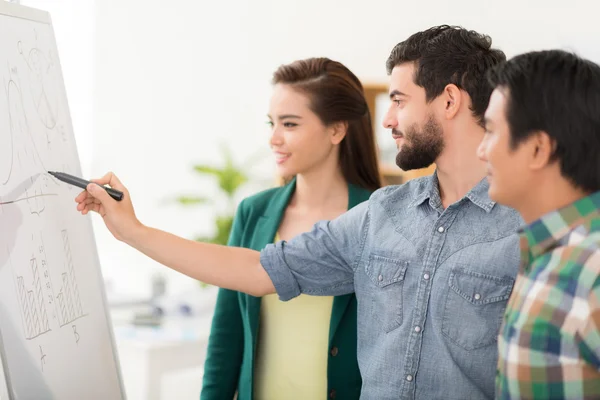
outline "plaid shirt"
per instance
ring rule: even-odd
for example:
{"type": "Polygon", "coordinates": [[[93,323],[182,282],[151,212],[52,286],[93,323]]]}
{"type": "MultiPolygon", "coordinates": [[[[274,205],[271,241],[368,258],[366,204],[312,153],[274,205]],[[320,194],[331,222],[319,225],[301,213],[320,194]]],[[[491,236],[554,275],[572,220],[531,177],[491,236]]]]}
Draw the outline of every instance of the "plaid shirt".
{"type": "Polygon", "coordinates": [[[600,192],[597,192],[566,207],[548,214],[520,231],[522,260],[520,271],[507,307],[499,338],[499,367],[496,381],[497,399],[600,399],[600,192]]]}

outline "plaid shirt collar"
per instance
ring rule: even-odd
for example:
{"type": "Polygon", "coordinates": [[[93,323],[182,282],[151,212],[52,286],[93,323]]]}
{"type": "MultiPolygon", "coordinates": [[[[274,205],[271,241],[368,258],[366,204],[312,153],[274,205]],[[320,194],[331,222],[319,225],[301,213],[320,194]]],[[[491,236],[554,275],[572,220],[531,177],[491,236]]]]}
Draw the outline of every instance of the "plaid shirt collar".
{"type": "Polygon", "coordinates": [[[578,226],[585,225],[592,219],[600,217],[600,191],[594,193],[560,209],[551,212],[543,216],[539,219],[519,230],[521,251],[521,265],[522,271],[526,272],[529,266],[534,259],[549,251],[558,244],[573,231],[576,231],[578,226]]]}

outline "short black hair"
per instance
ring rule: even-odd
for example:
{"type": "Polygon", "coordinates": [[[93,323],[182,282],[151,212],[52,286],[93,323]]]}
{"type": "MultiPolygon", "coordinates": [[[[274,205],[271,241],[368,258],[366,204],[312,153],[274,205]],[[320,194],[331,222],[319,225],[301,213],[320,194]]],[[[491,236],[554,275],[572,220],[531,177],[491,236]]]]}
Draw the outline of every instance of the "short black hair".
{"type": "Polygon", "coordinates": [[[488,72],[490,84],[504,93],[507,99],[506,114],[511,136],[511,148],[516,148],[523,141],[536,132],[546,132],[555,144],[552,158],[559,161],[562,175],[577,187],[590,192],[600,191],[600,66],[575,54],[560,50],[547,50],[526,53],[515,57],[510,60],[495,67],[488,72]]]}
{"type": "Polygon", "coordinates": [[[441,25],[414,34],[394,47],[386,63],[387,71],[390,75],[394,67],[409,62],[414,62],[416,69],[414,82],[425,89],[426,99],[429,102],[439,96],[448,84],[453,84],[468,93],[472,102],[471,110],[478,123],[483,126],[483,119],[493,89],[486,78],[486,73],[488,69],[507,59],[505,55],[501,50],[491,48],[492,41],[489,36],[457,26],[441,25]]]}

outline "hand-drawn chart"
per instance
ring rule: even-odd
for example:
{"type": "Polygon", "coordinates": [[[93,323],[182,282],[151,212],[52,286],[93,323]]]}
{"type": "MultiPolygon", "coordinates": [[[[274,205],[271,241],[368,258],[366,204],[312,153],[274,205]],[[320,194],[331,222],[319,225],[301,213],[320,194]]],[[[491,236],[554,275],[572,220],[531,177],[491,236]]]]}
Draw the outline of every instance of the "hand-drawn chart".
{"type": "Polygon", "coordinates": [[[37,149],[31,139],[30,129],[25,108],[21,89],[16,76],[17,68],[8,66],[8,78],[4,79],[5,104],[7,108],[6,115],[7,113],[8,129],[4,135],[7,146],[2,152],[6,161],[2,163],[3,168],[0,172],[0,184],[6,185],[13,176],[13,173],[18,169],[37,170],[41,171],[45,169],[41,158],[37,152],[37,149]]]}
{"type": "Polygon", "coordinates": [[[32,235],[32,251],[29,261],[29,273],[27,278],[21,274],[15,273],[16,282],[16,289],[19,299],[24,335],[27,340],[31,340],[51,331],[50,324],[50,317],[56,318],[61,328],[71,324],[81,318],[85,317],[74,265],[68,231],[64,228],[61,232],[64,257],[64,270],[60,274],[58,293],[55,293],[43,238],[41,232],[38,239],[32,235]]]}
{"type": "Polygon", "coordinates": [[[11,89],[5,79],[0,87],[0,115],[7,116],[10,118],[0,117],[0,131],[5,133],[0,136],[0,185],[6,185],[10,178],[12,173],[13,157],[13,136],[12,131],[13,129],[8,106],[9,102],[8,93],[11,89]]]}
{"type": "Polygon", "coordinates": [[[84,317],[84,315],[72,258],[68,232],[64,229],[61,233],[63,243],[64,253],[66,261],[66,272],[62,272],[62,286],[57,296],[58,312],[60,324],[61,327],[70,324],[80,318],[84,317]]]}
{"type": "Polygon", "coordinates": [[[10,194],[6,196],[6,199],[0,196],[0,213],[4,211],[4,207],[8,205],[23,202],[27,204],[30,214],[40,216],[46,207],[46,198],[52,196],[57,196],[57,193],[51,193],[50,188],[50,180],[47,175],[37,174],[30,177],[21,185],[21,190],[13,191],[12,196],[10,194]]]}
{"type": "Polygon", "coordinates": [[[104,289],[90,219],[77,214],[73,200],[72,187],[49,176],[47,170],[63,171],[76,175],[81,173],[55,40],[49,16],[44,13],[0,1],[0,144],[0,366],[0,394],[10,385],[9,400],[20,398],[44,399],[49,398],[123,399],[123,393],[104,294],[104,289]]]}
{"type": "Polygon", "coordinates": [[[46,304],[46,297],[43,291],[40,266],[36,257],[33,254],[29,262],[31,270],[32,284],[30,285],[25,283],[25,278],[19,274],[16,278],[17,290],[21,308],[25,337],[28,340],[34,339],[41,335],[50,331],[50,324],[46,304]]]}
{"type": "Polygon", "coordinates": [[[52,51],[44,51],[37,47],[37,33],[34,29],[32,36],[35,45],[28,47],[24,40],[14,43],[13,53],[20,56],[19,62],[7,61],[0,91],[0,112],[8,117],[0,126],[8,133],[0,135],[0,185],[6,185],[16,168],[45,172],[50,154],[61,149],[52,149],[55,144],[68,145],[69,137],[65,123],[61,121],[59,89],[56,78],[58,68],[52,51]],[[36,110],[33,114],[27,110],[36,110]]]}
{"type": "Polygon", "coordinates": [[[26,190],[25,195],[29,209],[31,214],[35,214],[39,216],[46,208],[46,204],[45,197],[53,194],[48,193],[48,176],[43,175],[38,178],[38,184],[34,184],[31,188],[26,190]]]}

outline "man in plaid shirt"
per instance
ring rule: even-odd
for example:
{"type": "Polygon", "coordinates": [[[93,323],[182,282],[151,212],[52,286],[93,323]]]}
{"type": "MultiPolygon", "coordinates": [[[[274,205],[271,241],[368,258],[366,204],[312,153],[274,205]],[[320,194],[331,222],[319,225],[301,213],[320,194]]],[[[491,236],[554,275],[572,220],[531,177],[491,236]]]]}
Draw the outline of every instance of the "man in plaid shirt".
{"type": "Polygon", "coordinates": [[[486,135],[478,151],[480,158],[488,163],[489,198],[518,210],[527,224],[520,232],[522,260],[519,274],[506,310],[499,338],[499,362],[496,383],[498,399],[600,399],[600,70],[600,66],[564,51],[542,51],[520,55],[492,70],[489,78],[495,88],[485,115],[486,135]]]}

